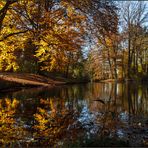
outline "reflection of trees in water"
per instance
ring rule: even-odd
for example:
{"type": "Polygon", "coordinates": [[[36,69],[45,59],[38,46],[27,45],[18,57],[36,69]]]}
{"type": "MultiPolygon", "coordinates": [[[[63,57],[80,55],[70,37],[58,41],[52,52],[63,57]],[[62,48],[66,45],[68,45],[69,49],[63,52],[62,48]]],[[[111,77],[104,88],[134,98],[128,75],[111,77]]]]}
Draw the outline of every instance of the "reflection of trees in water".
{"type": "Polygon", "coordinates": [[[18,121],[16,118],[19,107],[21,104],[18,100],[14,99],[1,99],[0,102],[0,145],[7,146],[17,146],[17,147],[23,144],[25,146],[30,146],[32,145],[37,146],[38,144],[52,146],[57,143],[61,140],[67,139],[71,140],[75,138],[81,130],[80,131],[80,126],[75,126],[78,125],[77,119],[79,115],[79,114],[76,109],[72,106],[69,107],[69,105],[67,101],[61,98],[49,98],[47,99],[40,99],[40,103],[36,113],[35,112],[34,117],[36,121],[34,127],[33,135],[31,136],[27,131],[26,133],[25,123],[22,121],[18,121]]]}
{"type": "MultiPolygon", "coordinates": [[[[144,85],[137,84],[133,84],[132,82],[130,83],[109,83],[111,84],[104,83],[100,83],[92,85],[92,92],[89,97],[87,91],[85,95],[86,96],[91,99],[91,100],[100,99],[106,102],[110,101],[111,102],[113,103],[114,101],[114,106],[118,107],[117,108],[117,111],[120,112],[125,110],[129,112],[131,114],[139,115],[148,113],[148,108],[147,110],[148,102],[147,98],[148,96],[148,87],[144,85]]],[[[94,104],[94,105],[98,102],[93,103],[93,102],[89,104],[91,105],[94,104]]]]}
{"type": "Polygon", "coordinates": [[[99,135],[103,135],[104,137],[104,134],[110,135],[114,135],[116,136],[120,128],[127,126],[127,124],[131,124],[129,126],[136,123],[137,125],[139,122],[143,122],[139,116],[142,117],[146,116],[148,112],[147,111],[147,106],[148,106],[147,102],[148,93],[147,86],[143,87],[142,86],[128,83],[126,85],[124,84],[116,83],[118,84],[113,83],[109,85],[105,84],[97,84],[96,88],[94,84],[94,89],[93,89],[91,98],[97,98],[102,100],[106,103],[104,104],[99,101],[93,101],[91,102],[89,107],[92,112],[96,112],[100,113],[97,116],[96,120],[96,124],[97,124],[101,127],[99,131],[99,135]],[[95,90],[98,94],[94,93],[95,90]],[[146,103],[147,105],[144,104],[146,103]]]}
{"type": "MultiPolygon", "coordinates": [[[[136,120],[130,115],[135,115],[136,119],[137,120],[139,116],[146,116],[148,112],[147,105],[148,107],[148,90],[147,86],[137,85],[129,83],[125,84],[117,83],[94,83],[96,84],[81,85],[77,86],[77,85],[60,88],[58,88],[58,92],[55,88],[53,91],[47,91],[45,95],[42,91],[38,97],[39,98],[30,98],[23,100],[19,100],[19,104],[16,99],[4,99],[0,100],[0,135],[1,143],[12,143],[16,141],[24,140],[24,144],[26,139],[24,139],[26,129],[22,128],[27,122],[30,126],[34,125],[34,131],[30,131],[33,141],[27,144],[32,145],[38,144],[45,145],[54,145],[67,140],[73,140],[77,139],[77,136],[83,135],[92,130],[93,129],[97,134],[96,129],[98,132],[98,136],[103,136],[109,135],[116,136],[119,130],[125,130],[121,127],[127,126],[128,127],[132,125],[136,120]],[[20,126],[18,119],[16,123],[16,117],[20,118],[22,124],[20,126]],[[103,101],[93,101],[98,99],[103,101]],[[47,99],[38,99],[42,97],[47,99]],[[96,121],[93,120],[96,115],[96,121]],[[99,128],[95,129],[97,125],[99,128]],[[25,116],[25,120],[23,119],[25,116]]],[[[138,123],[140,121],[136,121],[138,123]]]]}
{"type": "Polygon", "coordinates": [[[71,108],[72,109],[67,108],[65,105],[65,101],[62,99],[61,98],[57,100],[57,97],[55,102],[53,99],[46,99],[48,100],[41,99],[41,105],[43,105],[43,107],[38,107],[38,111],[37,112],[34,116],[36,121],[36,125],[34,127],[35,131],[36,131],[34,135],[35,139],[41,139],[41,145],[44,144],[44,145],[53,146],[53,145],[58,143],[61,139],[62,143],[67,136],[67,139],[72,140],[78,133],[79,128],[75,126],[77,117],[79,116],[78,112],[71,108]],[[71,128],[74,126],[76,128],[71,128]]]}
{"type": "MultiPolygon", "coordinates": [[[[111,133],[113,137],[113,134],[115,134],[117,129],[117,125],[121,124],[118,119],[119,112],[118,114],[117,109],[117,86],[116,84],[112,84],[112,86],[111,84],[107,90],[105,85],[101,90],[104,89],[105,89],[105,90],[107,94],[105,96],[105,103],[103,104],[100,102],[98,102],[99,107],[99,111],[98,109],[99,114],[97,116],[96,121],[96,125],[97,123],[99,127],[100,125],[100,130],[98,132],[98,136],[104,137],[105,136],[109,136],[111,133]]],[[[103,95],[102,93],[101,95],[103,95]]]]}
{"type": "Polygon", "coordinates": [[[140,85],[136,84],[132,84],[128,83],[125,86],[126,90],[125,92],[126,96],[128,99],[128,110],[129,114],[137,115],[139,116],[143,116],[148,114],[147,105],[148,107],[148,100],[147,102],[148,93],[147,86],[143,85],[143,87],[140,83],[140,85]]]}
{"type": "MultiPolygon", "coordinates": [[[[15,99],[9,100],[11,99],[5,98],[7,99],[1,99],[0,102],[0,146],[1,144],[5,145],[9,144],[9,146],[13,146],[13,143],[18,140],[22,139],[23,135],[24,137],[23,129],[17,125],[17,123],[15,119],[15,117],[16,109],[19,103],[19,101],[15,99]]],[[[18,143],[19,145],[19,142],[18,143]]]]}

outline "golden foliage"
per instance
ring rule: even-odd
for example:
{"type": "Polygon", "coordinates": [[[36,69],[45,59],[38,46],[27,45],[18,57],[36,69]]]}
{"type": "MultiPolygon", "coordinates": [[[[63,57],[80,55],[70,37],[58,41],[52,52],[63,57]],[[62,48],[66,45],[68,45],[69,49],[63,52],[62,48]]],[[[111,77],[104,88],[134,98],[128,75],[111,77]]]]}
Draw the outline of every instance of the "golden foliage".
{"type": "Polygon", "coordinates": [[[14,45],[10,45],[10,43],[6,41],[7,42],[0,42],[0,70],[4,70],[7,71],[12,70],[16,71],[18,68],[18,63],[17,65],[15,54],[14,56],[15,47],[14,45]]]}
{"type": "Polygon", "coordinates": [[[7,98],[5,99],[1,99],[0,102],[0,143],[4,144],[8,144],[13,142],[17,140],[15,139],[20,139],[22,135],[20,135],[20,134],[22,130],[22,128],[18,126],[17,125],[15,118],[16,109],[19,103],[19,101],[18,100],[14,98],[15,99],[11,100],[7,98]]]}
{"type": "Polygon", "coordinates": [[[35,137],[41,137],[45,140],[46,144],[49,144],[53,146],[59,139],[60,141],[64,134],[65,137],[66,135],[66,133],[70,124],[71,126],[75,121],[74,117],[73,116],[73,111],[66,109],[63,103],[61,104],[60,105],[61,110],[57,109],[60,107],[58,107],[59,105],[54,103],[52,99],[45,100],[41,99],[40,101],[43,105],[44,103],[44,108],[38,108],[38,110],[36,114],[34,116],[37,123],[34,127],[35,131],[36,129],[35,137]]]}
{"type": "Polygon", "coordinates": [[[40,34],[40,39],[35,42],[38,47],[38,49],[36,52],[36,57],[40,60],[38,61],[44,64],[45,65],[41,68],[44,70],[50,71],[54,69],[59,69],[65,65],[68,61],[68,53],[70,52],[74,52],[80,50],[82,43],[83,43],[81,37],[83,35],[84,31],[82,26],[82,22],[85,18],[79,14],[75,13],[74,8],[70,7],[67,3],[62,3],[65,8],[67,13],[65,15],[65,13],[60,7],[58,10],[46,12],[46,15],[42,19],[40,22],[41,25],[46,26],[46,28],[43,28],[42,32],[40,34]],[[49,27],[49,30],[45,29],[49,27]]]}
{"type": "MultiPolygon", "coordinates": [[[[0,55],[1,53],[0,62],[0,70],[9,71],[11,70],[16,71],[19,67],[17,57],[17,52],[21,52],[23,53],[25,46],[26,41],[29,39],[35,44],[36,48],[33,50],[37,53],[33,55],[38,58],[38,62],[42,64],[42,70],[50,71],[56,69],[61,69],[69,62],[68,60],[69,52],[75,52],[81,49],[81,46],[83,43],[82,37],[84,33],[84,25],[85,17],[77,11],[70,2],[62,1],[58,3],[54,2],[50,3],[50,7],[47,9],[45,0],[35,1],[31,0],[23,0],[11,5],[6,14],[3,23],[0,36],[0,55]]],[[[1,3],[1,7],[3,8],[5,3],[1,3]]]]}

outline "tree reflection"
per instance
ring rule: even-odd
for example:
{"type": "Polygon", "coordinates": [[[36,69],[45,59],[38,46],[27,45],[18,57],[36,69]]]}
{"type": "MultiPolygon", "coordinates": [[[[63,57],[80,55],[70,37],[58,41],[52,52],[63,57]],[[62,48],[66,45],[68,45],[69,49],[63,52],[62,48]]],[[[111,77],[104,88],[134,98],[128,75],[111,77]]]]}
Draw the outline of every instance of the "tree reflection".
{"type": "Polygon", "coordinates": [[[62,98],[59,105],[56,100],[54,103],[53,99],[49,99],[45,100],[46,99],[41,99],[40,101],[43,106],[44,107],[38,107],[37,112],[34,116],[36,121],[36,126],[35,124],[34,128],[36,131],[34,135],[36,139],[38,139],[39,142],[41,139],[41,145],[43,144],[45,145],[52,146],[55,144],[59,144],[60,140],[64,141],[64,138],[69,138],[69,140],[73,139],[78,133],[77,134],[78,128],[73,128],[73,127],[76,123],[77,125],[76,120],[79,114],[73,109],[72,108],[70,109],[65,106],[65,103],[62,98]]]}
{"type": "MultiPolygon", "coordinates": [[[[77,141],[81,142],[89,140],[93,137],[97,138],[96,143],[97,144],[97,139],[101,138],[110,137],[108,138],[114,137],[120,139],[120,138],[133,140],[135,135],[138,136],[138,134],[142,137],[141,133],[136,132],[141,130],[145,134],[146,132],[148,109],[147,110],[148,103],[147,99],[148,95],[148,90],[147,86],[143,85],[135,85],[131,83],[125,83],[127,84],[119,83],[95,83],[93,84],[89,84],[85,86],[81,85],[72,85],[60,88],[61,87],[55,88],[52,91],[46,90],[41,91],[38,95],[32,96],[26,96],[24,101],[22,98],[18,101],[17,99],[0,99],[0,145],[4,144],[6,147],[11,144],[15,143],[15,147],[18,147],[19,144],[27,146],[49,146],[58,146],[60,145],[65,146],[65,144],[75,143],[77,141]],[[128,131],[131,131],[130,135],[128,131]],[[136,130],[135,132],[131,132],[136,130]],[[139,133],[136,135],[135,133],[139,133]],[[128,134],[130,138],[127,136],[128,134]]],[[[26,93],[21,95],[26,95],[27,91],[26,93]]]]}
{"type": "Polygon", "coordinates": [[[18,125],[15,119],[15,117],[16,109],[19,103],[19,101],[15,99],[9,100],[11,99],[5,98],[7,99],[1,99],[0,102],[0,145],[5,145],[5,146],[9,144],[10,145],[12,146],[13,143],[18,140],[22,139],[23,133],[23,129],[20,127],[18,125]]]}

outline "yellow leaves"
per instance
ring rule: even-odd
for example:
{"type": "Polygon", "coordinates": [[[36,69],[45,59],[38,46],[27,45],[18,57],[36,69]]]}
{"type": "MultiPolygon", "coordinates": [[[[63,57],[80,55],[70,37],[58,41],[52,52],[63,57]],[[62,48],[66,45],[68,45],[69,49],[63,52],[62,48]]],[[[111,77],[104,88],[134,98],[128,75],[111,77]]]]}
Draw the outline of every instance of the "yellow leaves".
{"type": "Polygon", "coordinates": [[[1,1],[0,2],[0,10],[4,7],[5,3],[3,0],[1,1]]]}
{"type": "Polygon", "coordinates": [[[66,8],[67,14],[69,17],[73,15],[74,13],[75,15],[75,11],[73,7],[73,6],[66,2],[62,1],[61,2],[60,4],[64,7],[66,8]]]}
{"type": "Polygon", "coordinates": [[[109,38],[105,38],[106,44],[109,48],[113,46],[112,40],[109,38]]]}
{"type": "MultiPolygon", "coordinates": [[[[42,47],[38,47],[40,48],[36,51],[36,55],[35,56],[37,57],[44,56],[44,55],[46,52],[46,50],[42,47]]],[[[41,61],[41,62],[45,60],[44,59],[42,60],[41,61]]]]}
{"type": "Polygon", "coordinates": [[[42,121],[42,116],[39,114],[35,114],[35,119],[40,121],[41,119],[42,121]]]}
{"type": "MultiPolygon", "coordinates": [[[[53,146],[58,140],[62,140],[60,139],[65,136],[66,131],[69,126],[70,125],[75,121],[72,114],[69,114],[70,111],[65,108],[64,103],[65,102],[61,102],[59,103],[61,104],[57,104],[57,99],[55,103],[54,100],[49,98],[48,100],[41,99],[40,101],[44,106],[44,108],[38,108],[38,110],[36,114],[34,116],[37,123],[34,127],[34,129],[38,132],[33,136],[37,137],[41,137],[46,140],[45,142],[53,146]],[[59,106],[60,105],[60,108],[59,106]]],[[[63,99],[59,98],[60,101],[63,99]]]]}
{"type": "Polygon", "coordinates": [[[19,101],[16,99],[15,98],[11,100],[11,99],[6,98],[4,99],[0,99],[0,143],[8,144],[13,142],[18,139],[21,138],[23,129],[22,128],[22,127],[17,126],[17,123],[15,119],[16,108],[18,107],[19,101]]]}
{"type": "Polygon", "coordinates": [[[41,46],[46,47],[48,46],[48,43],[42,40],[41,40],[39,44],[37,45],[41,46]]]}
{"type": "Polygon", "coordinates": [[[47,119],[48,115],[44,109],[40,108],[38,108],[38,114],[37,112],[34,116],[35,119],[38,123],[38,125],[35,125],[34,128],[39,130],[40,131],[44,131],[46,128],[48,121],[48,117],[47,119]]]}
{"type": "Polygon", "coordinates": [[[42,63],[42,70],[50,71],[55,70],[59,70],[63,69],[68,61],[68,52],[71,51],[71,52],[76,51],[80,49],[83,43],[81,39],[82,36],[84,32],[83,31],[82,20],[83,17],[73,8],[71,4],[63,1],[59,3],[61,6],[55,10],[46,12],[40,20],[39,24],[42,26],[47,26],[42,28],[42,30],[40,34],[39,41],[38,39],[34,42],[35,44],[38,48],[35,55],[38,59],[38,62],[42,63]],[[61,7],[63,8],[64,6],[65,12],[61,7]]]}
{"type": "Polygon", "coordinates": [[[46,125],[48,122],[48,121],[45,117],[45,113],[44,115],[45,111],[43,111],[43,109],[39,108],[38,107],[39,113],[36,113],[34,116],[36,121],[38,121],[39,125],[36,125],[35,128],[41,130],[45,130],[46,129],[46,125]],[[40,112],[41,110],[44,112],[40,112]]]}
{"type": "Polygon", "coordinates": [[[7,128],[8,131],[10,127],[11,129],[14,123],[15,125],[15,120],[13,118],[15,111],[16,108],[19,102],[15,99],[14,98],[12,102],[11,100],[7,98],[5,99],[0,101],[0,122],[1,126],[0,128],[0,132],[4,132],[7,128]]]}
{"type": "Polygon", "coordinates": [[[19,103],[19,101],[18,100],[14,98],[15,99],[11,100],[7,98],[3,99],[5,100],[0,100],[0,109],[2,112],[5,111],[7,112],[10,111],[10,113],[14,112],[14,111],[18,105],[19,103]]]}
{"type": "MultiPolygon", "coordinates": [[[[65,102],[64,99],[59,98],[59,99],[48,98],[47,100],[43,99],[40,100],[40,101],[42,108],[38,107],[36,112],[34,115],[34,119],[30,121],[34,121],[35,118],[34,126],[33,135],[32,141],[37,142],[33,140],[36,139],[38,143],[38,138],[43,138],[42,142],[46,142],[46,144],[54,145],[58,140],[62,140],[60,139],[66,136],[65,135],[68,130],[69,125],[73,124],[75,121],[72,110],[68,110],[65,106],[65,102]]],[[[0,143],[3,144],[9,144],[13,142],[25,140],[27,143],[27,139],[30,134],[29,134],[26,139],[26,133],[28,134],[25,127],[26,123],[22,119],[18,118],[17,110],[17,108],[19,112],[20,107],[17,106],[20,104],[18,100],[14,98],[15,99],[11,99],[5,98],[7,99],[0,99],[0,143]]]]}
{"type": "Polygon", "coordinates": [[[9,45],[9,43],[7,42],[0,42],[0,70],[3,70],[8,71],[12,69],[15,71],[18,69],[18,66],[16,62],[16,58],[14,54],[15,47],[12,45],[13,46],[9,45]]]}
{"type": "Polygon", "coordinates": [[[20,39],[18,42],[18,38],[14,37],[9,37],[9,38],[5,40],[4,37],[14,32],[16,30],[11,28],[10,29],[9,22],[7,22],[7,16],[4,21],[5,24],[6,22],[6,27],[4,27],[1,31],[0,39],[1,39],[4,41],[0,41],[0,70],[4,70],[7,71],[11,70],[15,71],[19,68],[17,62],[16,62],[17,60],[15,54],[14,54],[18,46],[23,45],[18,43],[20,43],[20,39]]]}
{"type": "Polygon", "coordinates": [[[56,65],[56,59],[57,58],[53,57],[51,59],[50,65],[51,63],[50,70],[50,72],[53,68],[54,70],[54,66],[56,65]]]}
{"type": "MultiPolygon", "coordinates": [[[[7,13],[3,22],[3,26],[1,31],[0,40],[3,40],[7,35],[12,34],[19,31],[28,30],[28,32],[23,34],[18,34],[11,36],[4,41],[0,43],[0,70],[4,70],[7,71],[11,70],[15,71],[19,68],[16,54],[17,50],[22,51],[25,47],[25,42],[27,39],[31,39],[32,43],[38,48],[34,48],[35,52],[34,57],[37,57],[38,62],[42,63],[42,70],[52,71],[53,70],[58,70],[63,69],[63,66],[66,65],[68,57],[68,52],[70,51],[72,52],[80,49],[83,43],[81,38],[84,32],[83,25],[84,16],[82,16],[79,12],[75,10],[71,3],[62,1],[59,3],[58,7],[47,11],[45,7],[44,2],[38,1],[33,1],[23,0],[11,5],[16,9],[10,9],[7,13]]],[[[19,60],[22,58],[20,56],[19,60]]],[[[54,1],[53,6],[54,8],[54,1]]]]}
{"type": "Polygon", "coordinates": [[[19,102],[18,100],[14,98],[11,105],[13,107],[11,108],[16,108],[18,106],[19,102]]]}

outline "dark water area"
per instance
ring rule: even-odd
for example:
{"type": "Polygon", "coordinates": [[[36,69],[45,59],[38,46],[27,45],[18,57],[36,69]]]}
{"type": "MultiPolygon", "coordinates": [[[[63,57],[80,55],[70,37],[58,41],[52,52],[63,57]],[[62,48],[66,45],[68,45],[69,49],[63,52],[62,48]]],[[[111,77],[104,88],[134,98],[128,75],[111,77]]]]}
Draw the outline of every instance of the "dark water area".
{"type": "Polygon", "coordinates": [[[131,83],[95,83],[59,86],[52,88],[36,88],[24,89],[20,91],[14,92],[0,93],[0,146],[21,147],[54,147],[52,146],[61,147],[96,147],[109,146],[124,147],[133,146],[131,147],[144,146],[148,146],[148,84],[138,84],[130,82],[131,83]]]}

